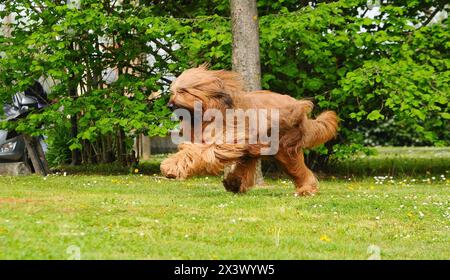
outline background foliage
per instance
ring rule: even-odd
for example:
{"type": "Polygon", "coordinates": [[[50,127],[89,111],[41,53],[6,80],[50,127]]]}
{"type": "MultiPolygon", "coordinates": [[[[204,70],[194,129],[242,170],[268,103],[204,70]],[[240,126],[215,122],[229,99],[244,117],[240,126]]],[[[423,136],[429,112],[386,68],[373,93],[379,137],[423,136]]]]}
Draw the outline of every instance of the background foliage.
{"type": "MultiPolygon", "coordinates": [[[[38,125],[44,122],[46,133],[54,138],[64,135],[66,140],[50,140],[73,150],[82,150],[82,162],[130,162],[132,138],[141,133],[152,135],[165,134],[172,124],[168,120],[168,111],[164,108],[165,97],[155,102],[148,101],[151,92],[159,90],[165,93],[171,78],[186,68],[207,62],[217,69],[231,67],[231,29],[228,0],[190,1],[117,1],[114,6],[108,1],[83,0],[80,5],[66,5],[58,1],[3,1],[4,7],[0,16],[17,13],[11,37],[0,36],[0,82],[0,96],[5,100],[41,76],[50,76],[59,82],[50,95],[54,104],[44,111],[31,114],[26,121],[15,124],[18,130],[42,133],[38,125]],[[116,69],[120,74],[117,81],[109,84],[102,79],[104,69],[116,69]]],[[[450,137],[448,101],[450,76],[448,17],[442,17],[438,22],[432,21],[437,12],[449,10],[446,1],[380,1],[375,6],[369,1],[356,0],[324,1],[258,1],[260,20],[261,60],[264,88],[302,98],[314,98],[317,112],[327,109],[337,110],[342,126],[338,139],[309,156],[315,159],[319,153],[324,164],[332,153],[334,159],[343,158],[370,145],[448,145],[450,137]]]]}

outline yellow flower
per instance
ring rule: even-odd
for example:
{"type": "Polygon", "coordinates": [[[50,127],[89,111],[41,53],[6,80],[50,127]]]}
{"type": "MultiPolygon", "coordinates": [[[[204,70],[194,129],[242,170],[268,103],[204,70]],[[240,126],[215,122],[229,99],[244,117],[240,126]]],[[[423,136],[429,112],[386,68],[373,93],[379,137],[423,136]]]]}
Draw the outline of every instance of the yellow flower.
{"type": "Polygon", "coordinates": [[[331,240],[328,236],[324,234],[324,236],[323,234],[320,238],[321,241],[327,242],[331,242],[331,240]]]}
{"type": "Polygon", "coordinates": [[[139,169],[135,168],[137,169],[134,169],[134,173],[139,173],[139,169]]]}

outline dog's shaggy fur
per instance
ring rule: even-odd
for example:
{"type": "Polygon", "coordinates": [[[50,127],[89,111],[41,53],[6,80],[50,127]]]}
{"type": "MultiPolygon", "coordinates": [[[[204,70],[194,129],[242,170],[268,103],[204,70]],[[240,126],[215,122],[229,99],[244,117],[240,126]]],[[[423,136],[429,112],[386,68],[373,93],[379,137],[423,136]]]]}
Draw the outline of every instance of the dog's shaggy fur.
{"type": "MultiPolygon", "coordinates": [[[[318,189],[318,182],[312,171],[304,164],[303,149],[313,147],[326,142],[335,136],[338,125],[337,115],[331,111],[322,112],[316,119],[307,118],[313,107],[312,101],[304,100],[297,100],[289,96],[267,91],[260,91],[248,92],[244,90],[241,77],[237,73],[223,70],[218,71],[208,70],[206,66],[185,70],[171,85],[172,94],[169,101],[169,107],[184,108],[193,113],[195,101],[201,101],[203,112],[213,108],[223,112],[227,109],[279,109],[279,148],[274,157],[294,180],[296,188],[296,194],[301,195],[314,194],[318,189]]],[[[188,142],[179,145],[179,151],[162,162],[161,167],[162,174],[170,178],[184,179],[197,174],[219,174],[226,165],[233,165],[232,169],[223,180],[226,190],[240,193],[245,192],[255,184],[255,173],[257,160],[261,155],[260,151],[264,145],[260,143],[254,144],[207,144],[203,138],[201,143],[188,142]]],[[[181,126],[191,126],[191,123],[184,122],[181,126]]],[[[240,137],[248,138],[248,135],[240,137]]]]}

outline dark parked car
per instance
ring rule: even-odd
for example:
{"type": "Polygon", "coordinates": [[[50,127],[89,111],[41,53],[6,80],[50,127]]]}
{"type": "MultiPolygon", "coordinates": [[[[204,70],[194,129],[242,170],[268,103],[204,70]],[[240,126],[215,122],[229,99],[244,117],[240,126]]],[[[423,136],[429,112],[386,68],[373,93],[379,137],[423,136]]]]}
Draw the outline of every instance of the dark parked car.
{"type": "MultiPolygon", "coordinates": [[[[12,99],[12,104],[4,104],[4,118],[8,121],[14,121],[20,118],[25,117],[32,108],[39,109],[48,105],[48,102],[46,94],[41,84],[36,81],[33,85],[24,92],[15,93],[12,99]]],[[[26,146],[22,135],[14,131],[10,131],[0,130],[0,162],[18,162],[22,161],[28,163],[28,159],[26,150],[26,146]]],[[[45,147],[45,143],[40,139],[41,145],[45,147]]]]}

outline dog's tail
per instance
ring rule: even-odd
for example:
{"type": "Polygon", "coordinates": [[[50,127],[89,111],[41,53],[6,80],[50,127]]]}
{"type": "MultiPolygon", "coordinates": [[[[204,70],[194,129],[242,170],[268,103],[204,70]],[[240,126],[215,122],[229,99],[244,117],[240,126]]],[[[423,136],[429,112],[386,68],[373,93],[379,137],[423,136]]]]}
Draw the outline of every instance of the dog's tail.
{"type": "Polygon", "coordinates": [[[304,118],[300,125],[301,131],[302,136],[299,145],[304,148],[310,148],[315,147],[328,141],[335,137],[337,132],[338,124],[338,117],[334,111],[325,111],[320,114],[316,119],[312,119],[304,118]]]}
{"type": "Polygon", "coordinates": [[[308,116],[313,108],[313,103],[308,100],[301,100],[296,102],[291,106],[290,106],[281,114],[286,117],[281,119],[286,122],[282,126],[294,128],[288,131],[283,137],[281,141],[289,151],[294,152],[301,148],[312,148],[324,143],[334,138],[337,132],[338,124],[338,118],[335,112],[329,111],[322,112],[316,119],[310,119],[308,116]]]}

